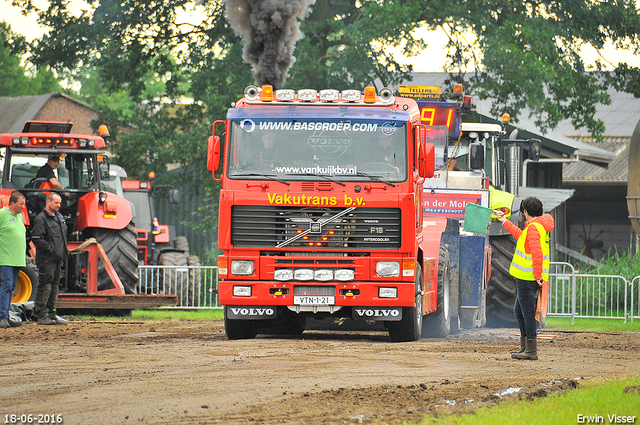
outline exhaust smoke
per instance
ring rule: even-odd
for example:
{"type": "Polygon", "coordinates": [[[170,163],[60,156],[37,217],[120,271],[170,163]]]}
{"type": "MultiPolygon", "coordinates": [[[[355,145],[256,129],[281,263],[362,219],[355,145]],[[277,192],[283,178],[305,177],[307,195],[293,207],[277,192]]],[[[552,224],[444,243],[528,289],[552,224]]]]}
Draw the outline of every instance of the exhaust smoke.
{"type": "Polygon", "coordinates": [[[311,12],[310,6],[314,4],[316,0],[224,0],[227,18],[235,32],[242,37],[244,43],[243,54],[243,59],[253,66],[255,85],[271,84],[275,89],[284,87],[287,72],[296,60],[293,54],[296,42],[302,37],[297,21],[303,19],[311,12]]]}

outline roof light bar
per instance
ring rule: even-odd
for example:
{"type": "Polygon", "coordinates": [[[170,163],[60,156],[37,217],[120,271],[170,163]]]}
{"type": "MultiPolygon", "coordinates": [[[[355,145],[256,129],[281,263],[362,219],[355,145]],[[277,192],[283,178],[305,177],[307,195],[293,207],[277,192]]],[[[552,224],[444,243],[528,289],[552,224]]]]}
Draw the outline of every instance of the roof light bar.
{"type": "Polygon", "coordinates": [[[342,90],[341,95],[342,99],[349,102],[355,102],[360,100],[361,98],[361,91],[352,89],[342,90]]]}
{"type": "Polygon", "coordinates": [[[303,101],[312,101],[317,100],[318,96],[318,94],[316,90],[312,89],[302,89],[298,91],[298,98],[303,101]]]}
{"type": "Polygon", "coordinates": [[[338,100],[340,96],[340,92],[338,90],[332,89],[325,89],[320,91],[319,96],[321,101],[330,102],[332,102],[338,100]]]}
{"type": "Polygon", "coordinates": [[[295,99],[295,91],[290,89],[280,89],[275,91],[275,99],[278,101],[291,101],[295,99]]]}

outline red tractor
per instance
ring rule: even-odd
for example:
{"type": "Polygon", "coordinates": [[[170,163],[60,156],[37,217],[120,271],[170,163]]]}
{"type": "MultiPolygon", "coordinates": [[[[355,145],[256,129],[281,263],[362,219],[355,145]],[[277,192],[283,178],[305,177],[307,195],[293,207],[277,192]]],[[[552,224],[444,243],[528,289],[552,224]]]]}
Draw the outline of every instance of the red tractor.
{"type": "MultiPolygon", "coordinates": [[[[136,234],[131,205],[129,201],[107,190],[103,182],[108,178],[110,165],[103,150],[105,143],[104,137],[75,134],[71,133],[72,122],[27,121],[21,133],[0,134],[0,168],[1,172],[0,205],[7,206],[10,193],[17,189],[25,195],[27,205],[23,213],[29,242],[31,225],[37,214],[44,209],[47,192],[59,192],[63,200],[60,210],[68,225],[69,249],[82,249],[89,245],[92,237],[99,243],[97,251],[104,260],[97,260],[96,256],[83,254],[71,255],[63,267],[63,276],[60,288],[59,307],[104,308],[94,304],[99,298],[76,296],[104,292],[110,292],[117,295],[135,294],[138,281],[138,267],[136,234]],[[51,154],[59,155],[60,161],[55,173],[63,189],[55,189],[36,175],[51,154]],[[74,293],[74,298],[67,300],[64,293],[74,293]]],[[[34,299],[37,279],[33,261],[28,261],[28,265],[20,275],[17,291],[12,302],[23,302],[34,299]]],[[[118,298],[122,305],[112,304],[106,308],[137,308],[136,304],[130,301],[136,297],[118,298]]],[[[31,248],[27,255],[32,260],[35,256],[35,250],[31,248]]],[[[105,126],[101,136],[109,136],[105,126]]]]}

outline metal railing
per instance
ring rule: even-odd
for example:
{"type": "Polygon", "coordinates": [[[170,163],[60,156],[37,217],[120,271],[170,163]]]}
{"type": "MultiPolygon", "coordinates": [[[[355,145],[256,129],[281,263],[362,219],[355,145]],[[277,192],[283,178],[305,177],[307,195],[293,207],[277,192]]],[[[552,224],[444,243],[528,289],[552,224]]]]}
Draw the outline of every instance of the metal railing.
{"type": "Polygon", "coordinates": [[[139,294],[170,294],[179,296],[177,306],[161,307],[164,308],[197,309],[217,309],[221,308],[218,302],[217,293],[218,275],[217,266],[140,266],[138,270],[139,280],[137,289],[139,294]]]}
{"type": "MultiPolygon", "coordinates": [[[[576,318],[604,318],[628,320],[640,319],[640,276],[635,277],[630,283],[623,276],[610,275],[594,275],[577,273],[571,263],[553,262],[550,265],[548,317],[571,317],[573,323],[576,318]]],[[[139,274],[138,293],[147,294],[174,294],[178,296],[178,305],[163,308],[198,309],[222,309],[217,297],[218,275],[216,266],[139,266],[139,274]]]]}
{"type": "Polygon", "coordinates": [[[571,264],[562,262],[552,262],[550,271],[548,317],[571,317],[573,324],[576,317],[585,318],[598,318],[621,319],[625,321],[640,317],[640,299],[637,295],[640,284],[640,276],[636,277],[630,282],[622,276],[614,275],[597,275],[576,273],[574,268],[571,264]]]}

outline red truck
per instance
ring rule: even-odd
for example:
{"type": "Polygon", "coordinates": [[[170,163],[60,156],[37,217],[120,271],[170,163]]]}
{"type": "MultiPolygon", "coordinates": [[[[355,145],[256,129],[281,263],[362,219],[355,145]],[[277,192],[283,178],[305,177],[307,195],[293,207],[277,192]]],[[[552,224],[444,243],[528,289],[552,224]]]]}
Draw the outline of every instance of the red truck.
{"type": "Polygon", "coordinates": [[[377,93],[373,87],[367,87],[363,93],[357,90],[276,90],[266,86],[248,86],[243,97],[228,112],[226,120],[215,121],[209,141],[207,167],[215,175],[223,156],[219,212],[219,301],[224,307],[225,330],[229,339],[253,338],[259,333],[299,334],[304,331],[306,317],[361,319],[383,322],[393,341],[416,341],[422,336],[446,337],[449,333],[451,299],[457,295],[450,292],[450,261],[444,235],[448,232],[458,234],[459,222],[442,216],[423,220],[423,181],[434,174],[434,145],[427,138],[448,137],[445,132],[431,132],[422,120],[416,100],[396,96],[386,88],[377,93]]]}

